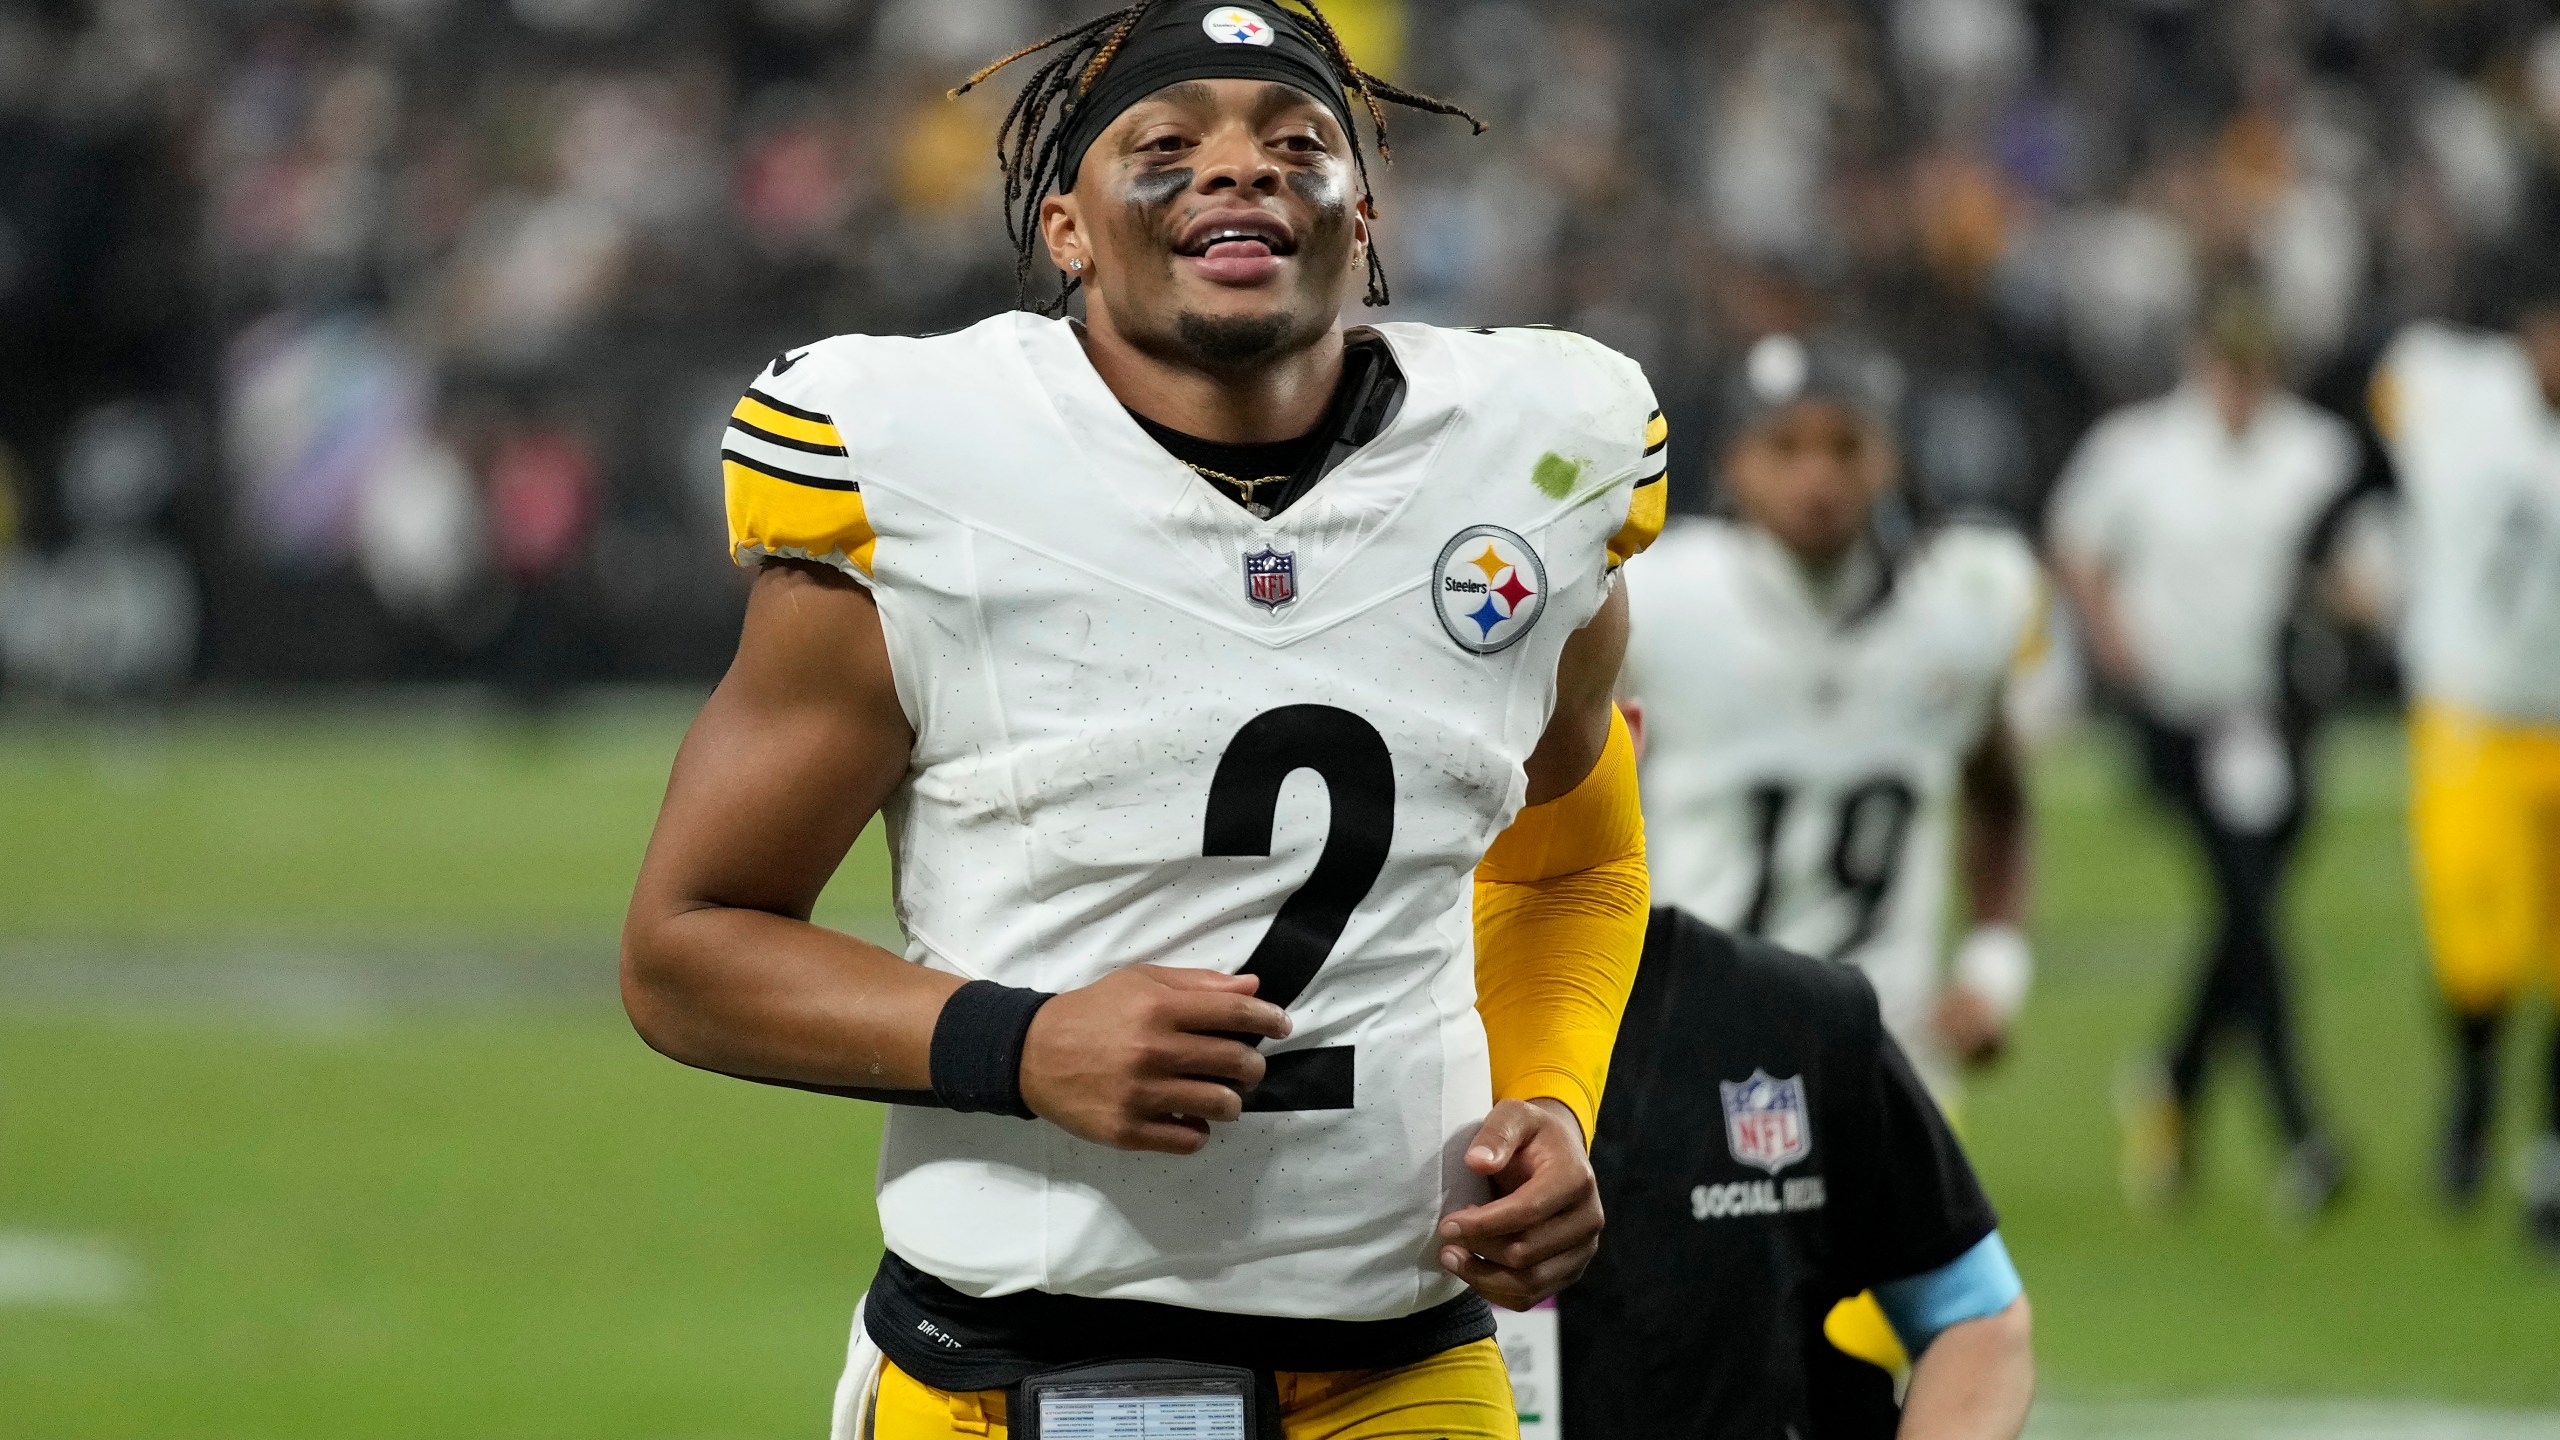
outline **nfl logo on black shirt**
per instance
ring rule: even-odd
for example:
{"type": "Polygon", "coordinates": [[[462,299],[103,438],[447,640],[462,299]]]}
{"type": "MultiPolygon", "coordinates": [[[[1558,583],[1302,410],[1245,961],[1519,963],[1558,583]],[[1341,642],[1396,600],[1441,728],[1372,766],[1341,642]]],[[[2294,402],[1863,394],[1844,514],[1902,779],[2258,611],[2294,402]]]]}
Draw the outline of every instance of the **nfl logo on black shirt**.
{"type": "Polygon", "coordinates": [[[1294,552],[1279,552],[1267,545],[1259,551],[1243,556],[1243,563],[1248,599],[1273,612],[1296,599],[1294,552]]]}
{"type": "Polygon", "coordinates": [[[1802,1076],[1774,1079],[1763,1070],[1756,1069],[1746,1082],[1719,1082],[1730,1150],[1736,1161],[1773,1174],[1804,1157],[1810,1150],[1810,1128],[1802,1076]]]}

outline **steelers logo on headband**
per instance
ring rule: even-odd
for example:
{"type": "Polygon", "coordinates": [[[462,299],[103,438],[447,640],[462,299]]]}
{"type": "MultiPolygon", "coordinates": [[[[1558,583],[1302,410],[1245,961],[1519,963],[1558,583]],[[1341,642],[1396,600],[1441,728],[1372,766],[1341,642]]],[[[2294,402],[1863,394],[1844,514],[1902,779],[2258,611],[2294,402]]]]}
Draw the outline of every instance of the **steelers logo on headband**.
{"type": "Polygon", "coordinates": [[[1089,92],[1079,95],[1068,108],[1055,157],[1057,192],[1072,193],[1083,157],[1112,121],[1127,109],[1168,86],[1194,80],[1233,79],[1274,81],[1297,87],[1322,104],[1349,135],[1355,129],[1346,87],[1350,81],[1304,18],[1275,8],[1204,4],[1199,0],[1174,0],[1137,17],[1089,92]]]}
{"type": "Polygon", "coordinates": [[[1269,47],[1274,43],[1274,31],[1270,24],[1252,10],[1231,6],[1214,10],[1202,19],[1202,28],[1210,39],[1221,44],[1269,47]]]}

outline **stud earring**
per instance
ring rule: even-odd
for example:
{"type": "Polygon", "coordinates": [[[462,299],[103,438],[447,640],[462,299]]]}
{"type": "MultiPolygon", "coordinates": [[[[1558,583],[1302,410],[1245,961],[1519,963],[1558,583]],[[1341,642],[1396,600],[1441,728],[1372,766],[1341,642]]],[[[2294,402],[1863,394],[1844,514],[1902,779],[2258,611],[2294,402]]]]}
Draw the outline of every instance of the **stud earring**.
{"type": "Polygon", "coordinates": [[[1081,272],[1085,267],[1085,261],[1080,258],[1068,261],[1068,269],[1072,272],[1081,272]]]}

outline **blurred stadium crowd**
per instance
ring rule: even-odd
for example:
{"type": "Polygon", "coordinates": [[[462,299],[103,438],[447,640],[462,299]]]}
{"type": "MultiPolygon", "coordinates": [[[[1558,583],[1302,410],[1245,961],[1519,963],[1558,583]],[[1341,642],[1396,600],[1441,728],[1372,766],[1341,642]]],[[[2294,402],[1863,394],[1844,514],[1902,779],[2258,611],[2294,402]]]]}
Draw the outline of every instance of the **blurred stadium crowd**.
{"type": "MultiPolygon", "coordinates": [[[[142,694],[188,681],[477,676],[522,684],[711,673],[728,651],[741,591],[722,558],[717,436],[736,391],[774,351],[833,332],[946,329],[1013,302],[991,144],[1008,88],[950,103],[943,91],[982,61],[1090,12],[1096,0],[0,0],[0,642],[7,684],[33,694],[142,694]]],[[[2560,28],[2544,5],[2494,0],[1334,0],[1326,6],[1365,65],[1473,107],[1494,129],[1405,120],[1382,189],[1395,318],[1576,327],[1642,359],[1673,416],[1680,505],[1705,503],[1715,395],[1733,356],[1769,330],[1851,321],[1886,339],[1907,367],[1906,436],[1917,480],[1942,501],[2004,509],[2032,527],[2062,457],[2099,410],[2168,385],[2200,298],[2218,276],[2245,268],[2271,296],[2300,385],[2351,408],[2373,349],[2409,317],[2465,314],[2504,255],[2557,239],[2539,196],[2560,149],[2560,28]]]]}

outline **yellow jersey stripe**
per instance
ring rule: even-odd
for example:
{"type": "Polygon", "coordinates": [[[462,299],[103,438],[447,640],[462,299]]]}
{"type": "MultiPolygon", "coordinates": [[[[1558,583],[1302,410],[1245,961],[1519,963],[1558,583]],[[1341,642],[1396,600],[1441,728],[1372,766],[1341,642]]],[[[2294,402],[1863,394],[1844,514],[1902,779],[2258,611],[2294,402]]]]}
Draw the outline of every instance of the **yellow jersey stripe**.
{"type": "Polygon", "coordinates": [[[1660,533],[1666,520],[1668,489],[1664,471],[1639,482],[1631,490],[1627,517],[1619,532],[1607,543],[1608,565],[1614,569],[1650,546],[1660,533]]]}
{"type": "Polygon", "coordinates": [[[2012,675],[2021,674],[2041,663],[2050,651],[2049,616],[2051,599],[2044,583],[2040,577],[2035,584],[2027,620],[2011,658],[2009,670],[2012,675]]]}
{"type": "Polygon", "coordinates": [[[840,431],[826,417],[786,405],[751,389],[739,402],[733,413],[733,420],[759,433],[761,437],[798,448],[822,447],[821,453],[845,453],[840,431]]]}
{"type": "Polygon", "coordinates": [[[1668,422],[1661,411],[1655,410],[1649,419],[1645,434],[1645,454],[1650,455],[1664,448],[1667,442],[1668,422]]]}
{"type": "Polygon", "coordinates": [[[832,425],[831,418],[823,413],[802,408],[780,399],[766,392],[751,386],[745,393],[745,397],[787,416],[818,423],[832,425]]]}
{"type": "Polygon", "coordinates": [[[724,458],[726,506],[733,557],[744,563],[755,556],[772,555],[832,562],[840,558],[869,575],[877,539],[858,485],[852,481],[827,482],[777,475],[769,468],[731,455],[724,458]]]}
{"type": "Polygon", "coordinates": [[[812,454],[842,456],[847,453],[842,444],[825,441],[795,438],[791,435],[769,430],[745,418],[733,416],[731,423],[732,428],[761,441],[784,448],[812,454]]]}
{"type": "Polygon", "coordinates": [[[860,487],[857,481],[812,475],[790,470],[732,449],[724,448],[721,453],[724,464],[724,474],[733,473],[735,469],[742,468],[770,479],[815,489],[858,493],[860,487]]]}
{"type": "Polygon", "coordinates": [[[2397,442],[2403,416],[2401,387],[2396,376],[2387,369],[2377,369],[2371,378],[2367,393],[2368,411],[2374,430],[2385,442],[2397,442]]]}

